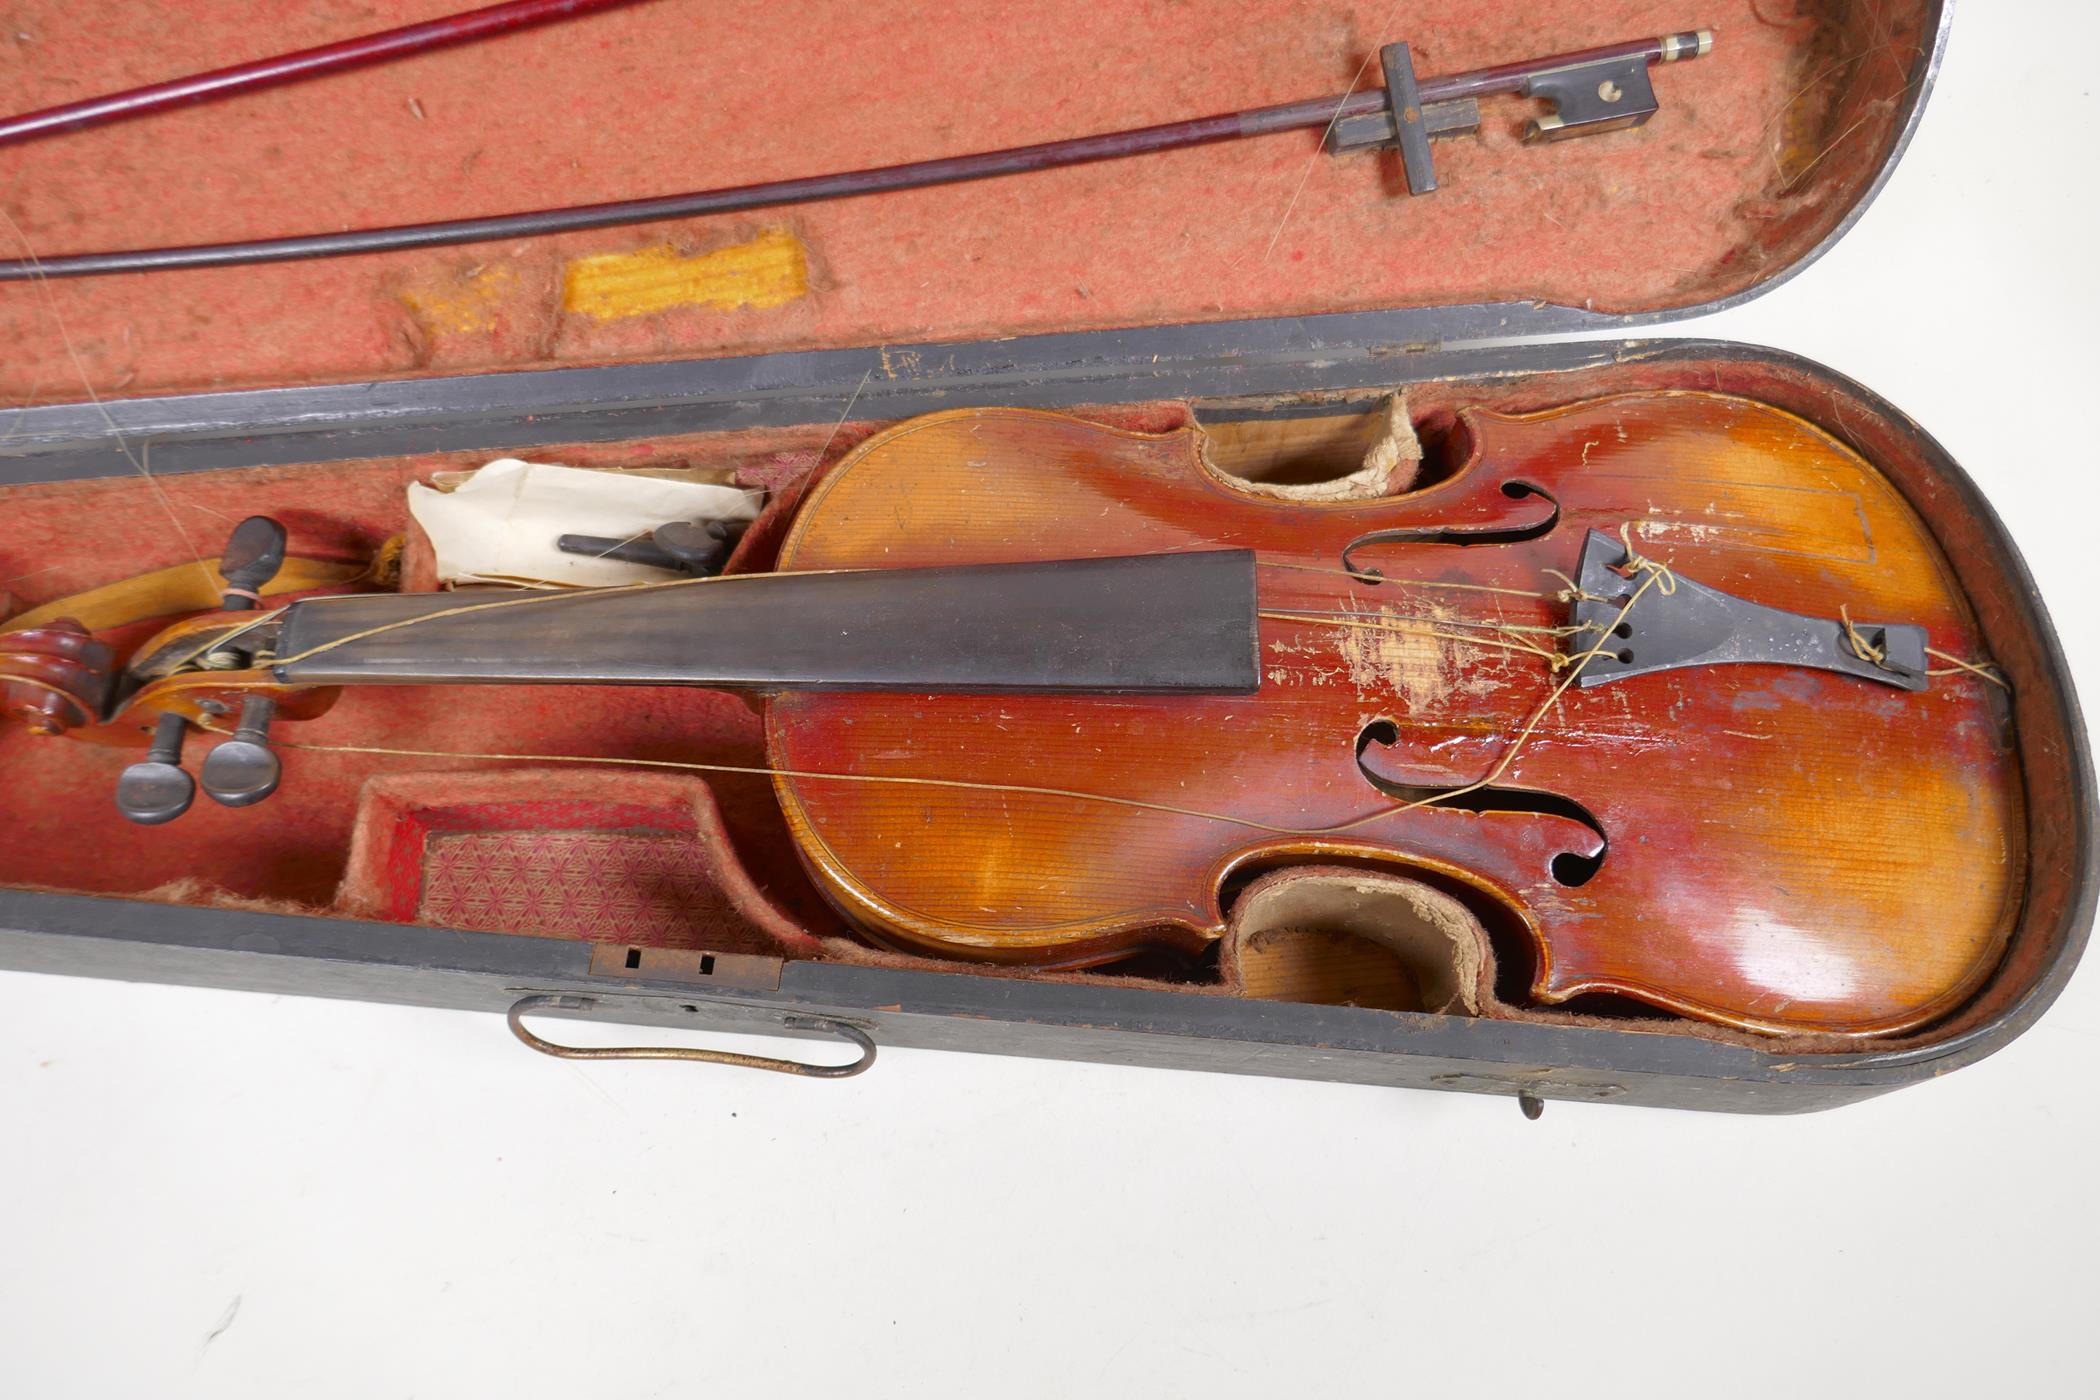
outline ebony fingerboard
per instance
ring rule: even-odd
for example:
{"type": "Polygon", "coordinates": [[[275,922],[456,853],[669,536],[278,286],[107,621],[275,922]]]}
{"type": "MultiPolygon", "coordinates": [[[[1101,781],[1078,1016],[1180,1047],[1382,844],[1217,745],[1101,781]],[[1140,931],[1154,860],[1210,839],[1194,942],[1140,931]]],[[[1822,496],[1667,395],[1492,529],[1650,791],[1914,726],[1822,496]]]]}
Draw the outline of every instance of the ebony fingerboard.
{"type": "Polygon", "coordinates": [[[1251,693],[1259,686],[1253,552],[1226,550],[998,565],[741,576],[670,587],[585,590],[565,593],[364,595],[308,600],[288,608],[276,648],[278,679],[297,685],[498,683],[679,684],[724,688],[1151,693],[1251,693]]]}

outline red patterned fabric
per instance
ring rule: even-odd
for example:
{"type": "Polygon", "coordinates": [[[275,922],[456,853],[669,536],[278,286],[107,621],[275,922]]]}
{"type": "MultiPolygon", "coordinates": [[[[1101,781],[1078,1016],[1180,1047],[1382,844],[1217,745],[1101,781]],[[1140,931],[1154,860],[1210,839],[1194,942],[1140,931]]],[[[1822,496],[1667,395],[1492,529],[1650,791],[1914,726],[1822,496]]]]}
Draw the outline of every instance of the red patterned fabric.
{"type": "Polygon", "coordinates": [[[581,769],[514,768],[498,773],[402,773],[374,779],[363,788],[339,906],[364,916],[492,931],[647,946],[809,956],[818,948],[810,926],[836,931],[836,920],[819,909],[815,921],[754,881],[729,838],[709,784],[695,777],[581,769]]]}
{"type": "Polygon", "coordinates": [[[732,905],[713,885],[709,866],[693,839],[622,831],[520,831],[454,833],[431,838],[426,847],[417,920],[455,927],[664,946],[687,946],[696,927],[715,927],[735,915],[732,905]]]}

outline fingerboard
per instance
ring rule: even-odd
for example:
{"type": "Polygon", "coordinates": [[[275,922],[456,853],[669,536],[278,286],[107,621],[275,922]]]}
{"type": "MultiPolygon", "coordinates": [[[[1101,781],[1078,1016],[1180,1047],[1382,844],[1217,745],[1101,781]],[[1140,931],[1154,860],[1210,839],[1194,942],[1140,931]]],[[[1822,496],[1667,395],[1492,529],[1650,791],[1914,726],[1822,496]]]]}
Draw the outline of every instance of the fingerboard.
{"type": "Polygon", "coordinates": [[[496,596],[473,593],[344,596],[293,603],[283,619],[273,668],[279,680],[296,685],[520,683],[690,685],[719,688],[954,692],[1252,693],[1259,685],[1254,555],[1243,549],[1010,564],[736,576],[681,585],[496,596]]]}

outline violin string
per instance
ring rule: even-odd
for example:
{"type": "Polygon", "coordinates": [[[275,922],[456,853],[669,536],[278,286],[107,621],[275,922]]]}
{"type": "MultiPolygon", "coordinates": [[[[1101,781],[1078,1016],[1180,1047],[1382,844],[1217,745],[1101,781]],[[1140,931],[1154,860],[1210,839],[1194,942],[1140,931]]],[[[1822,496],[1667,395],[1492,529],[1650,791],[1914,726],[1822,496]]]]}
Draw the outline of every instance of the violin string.
{"type": "MultiPolygon", "coordinates": [[[[993,792],[1057,798],[1217,822],[1274,835],[1338,836],[1413,810],[1440,805],[1491,786],[1510,770],[1547,716],[1595,657],[1609,652],[1606,644],[1558,658],[1568,671],[1531,712],[1485,775],[1464,786],[1437,791],[1405,803],[1385,806],[1346,821],[1315,828],[1293,827],[1227,813],[1076,789],[908,775],[847,773],[765,766],[602,756],[451,751],[279,740],[282,746],[307,751],[434,759],[558,763],[647,768],[732,775],[993,792]]],[[[1630,551],[1624,567],[1643,578],[1604,630],[1607,635],[1623,623],[1651,587],[1674,592],[1676,581],[1668,566],[1630,551]]],[[[36,678],[20,677],[23,681],[69,699],[62,688],[36,678]]],[[[232,732],[206,718],[197,719],[198,727],[223,736],[232,732]]],[[[1935,655],[1989,678],[1983,670],[1936,651],[1935,655]]]]}
{"type": "Polygon", "coordinates": [[[1258,616],[1268,619],[1357,630],[1374,631],[1418,638],[1434,638],[1482,648],[1524,653],[1555,661],[1565,661],[1562,655],[1516,637],[1501,640],[1445,630],[1429,622],[1398,619],[1349,618],[1259,609],[1258,616]]]}
{"type": "Polygon", "coordinates": [[[1380,622],[1412,623],[1486,631],[1555,636],[1581,635],[1597,630],[1598,624],[1559,626],[1476,620],[1431,614],[1423,615],[1385,611],[1372,615],[1359,610],[1300,608],[1261,613],[1262,616],[1291,617],[1304,619],[1333,618],[1355,623],[1380,622]]]}
{"type": "MultiPolygon", "coordinates": [[[[1016,793],[1033,798],[1057,798],[1210,821],[1275,835],[1343,835],[1399,814],[1448,802],[1492,785],[1511,767],[1548,714],[1589,663],[1607,650],[1596,646],[1571,658],[1571,670],[1535,708],[1484,778],[1402,804],[1390,804],[1326,827],[1287,827],[1245,816],[1067,787],[897,775],[893,772],[825,772],[811,768],[777,768],[763,764],[714,764],[667,758],[598,758],[584,754],[483,754],[455,749],[409,749],[359,743],[309,743],[292,739],[282,745],[319,754],[370,754],[384,758],[453,758],[475,762],[530,762],[534,764],[598,764],[620,768],[653,768],[822,783],[853,783],[1016,793]]],[[[1617,626],[1659,579],[1670,579],[1667,566],[1636,558],[1634,566],[1647,574],[1612,622],[1617,626]]],[[[234,731],[204,719],[196,725],[215,735],[230,735],[234,731]]]]}
{"type": "Polygon", "coordinates": [[[1929,646],[1924,648],[1926,655],[1950,663],[1944,667],[1926,669],[1925,675],[1949,675],[1965,672],[1972,673],[2008,692],[2012,689],[2010,683],[1989,663],[1974,663],[1929,646]]]}
{"type": "MultiPolygon", "coordinates": [[[[1397,0],[1374,32],[1380,41],[1369,46],[1364,58],[1324,129],[1309,161],[1305,164],[1262,255],[1262,262],[1269,262],[1313,171],[1323,163],[1323,156],[1328,155],[1328,142],[1348,103],[1379,56],[1384,40],[1401,8],[1401,0],[1397,0]]],[[[1233,265],[1237,266],[1241,259],[1235,259],[1233,265]]]]}
{"type": "MultiPolygon", "coordinates": [[[[317,644],[294,655],[275,657],[272,664],[281,666],[304,661],[329,651],[407,627],[486,610],[598,598],[611,593],[625,593],[708,584],[724,584],[755,579],[804,576],[846,572],[850,570],[813,570],[666,580],[622,585],[617,588],[536,592],[529,596],[476,601],[407,618],[396,619],[317,644]]],[[[1482,639],[1454,635],[1450,639],[1482,645],[1495,645],[1482,639]]],[[[1508,646],[1545,655],[1556,655],[1541,648],[1508,646]]],[[[1297,620],[1327,621],[1308,614],[1297,620]]],[[[1371,619],[1365,619],[1360,626],[1375,626],[1371,619]]],[[[326,604],[328,598],[310,600],[326,604]]],[[[1495,624],[1471,624],[1490,628],[1495,624]]]]}
{"type": "MultiPolygon", "coordinates": [[[[1889,669],[1886,648],[1872,644],[1854,623],[1849,614],[1849,605],[1841,603],[1839,611],[1841,624],[1849,647],[1861,660],[1880,668],[1889,669]]],[[[1926,645],[1923,649],[1927,655],[1951,663],[1943,668],[1927,668],[1924,673],[1929,676],[1970,672],[2010,692],[2011,686],[1993,667],[1967,661],[1926,645]]]]}
{"type": "Polygon", "coordinates": [[[179,672],[210,652],[223,649],[243,636],[280,618],[287,609],[280,607],[257,615],[251,620],[227,632],[214,632],[203,634],[205,639],[197,646],[170,663],[166,675],[179,672]]]}
{"type": "Polygon", "coordinates": [[[1408,587],[1490,593],[1549,601],[1564,601],[1559,594],[1497,586],[1423,579],[1397,578],[1365,571],[1280,560],[1258,559],[1258,567],[1317,573],[1350,578],[1373,584],[1396,584],[1408,587]]]}
{"type": "MultiPolygon", "coordinates": [[[[761,573],[682,578],[634,583],[601,588],[555,588],[534,591],[525,596],[479,600],[405,618],[396,619],[317,644],[293,655],[272,657],[270,665],[281,666],[303,661],[340,647],[405,628],[466,614],[521,606],[584,602],[613,595],[698,586],[723,586],[770,578],[804,577],[857,571],[849,570],[786,570],[761,573]]],[[[371,596],[346,594],[305,600],[310,603],[326,604],[371,596]]]]}
{"type": "Polygon", "coordinates": [[[29,238],[9,211],[0,206],[0,216],[29,264],[36,296],[54,326],[84,392],[108,428],[118,450],[136,470],[168,518],[182,547],[182,552],[210,576],[216,577],[190,536],[165,487],[156,478],[147,463],[150,458],[150,442],[143,447],[144,458],[134,453],[107,405],[97,391],[70,334],[70,330],[40,260],[29,238]]]}
{"type": "MultiPolygon", "coordinates": [[[[822,781],[984,791],[1071,799],[1227,823],[1275,834],[1320,835],[1347,827],[1308,830],[1264,823],[1254,819],[1126,797],[1055,787],[906,775],[870,774],[705,762],[606,756],[437,750],[273,740],[272,745],[308,751],[416,758],[585,764],[822,781]]],[[[233,731],[201,719],[197,726],[215,734],[230,735],[233,731]]]]}
{"type": "MultiPolygon", "coordinates": [[[[1340,823],[1312,828],[1286,826],[1237,815],[1077,789],[909,775],[851,773],[691,761],[574,755],[473,752],[285,741],[284,746],[309,751],[443,759],[590,764],[765,777],[994,792],[1059,798],[1212,821],[1276,835],[1339,836],[1387,818],[1453,800],[1492,785],[1510,768],[1545,718],[1593,658],[1608,649],[1596,646],[1571,657],[1569,674],[1560,680],[1531,713],[1489,772],[1474,782],[1400,804],[1387,805],[1340,823]]],[[[1616,628],[1657,582],[1675,587],[1667,566],[1635,555],[1628,560],[1631,568],[1646,575],[1609,625],[1616,628]]],[[[198,720],[199,727],[224,735],[232,732],[208,720],[198,720]]]]}

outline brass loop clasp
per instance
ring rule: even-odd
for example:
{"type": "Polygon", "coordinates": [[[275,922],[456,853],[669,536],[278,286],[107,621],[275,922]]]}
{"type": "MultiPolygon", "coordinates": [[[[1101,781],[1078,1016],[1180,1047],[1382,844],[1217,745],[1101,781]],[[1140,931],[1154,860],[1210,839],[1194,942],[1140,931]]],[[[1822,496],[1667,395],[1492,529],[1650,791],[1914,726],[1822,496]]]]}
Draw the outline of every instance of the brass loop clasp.
{"type": "Polygon", "coordinates": [[[817,1078],[846,1078],[862,1073],[875,1062],[877,1048],[868,1034],[852,1024],[824,1017],[796,1015],[783,1018],[782,1025],[788,1029],[812,1031],[837,1036],[859,1047],[860,1057],[843,1065],[815,1064],[789,1059],[745,1054],[730,1051],[668,1046],[583,1047],[561,1044],[544,1039],[523,1025],[522,1017],[536,1011],[557,1010],[580,1011],[595,1007],[595,1000],[581,995],[528,995],[512,1005],[507,1014],[508,1025],[517,1038],[529,1048],[554,1057],[575,1060],[668,1060],[721,1064],[817,1078]]]}

